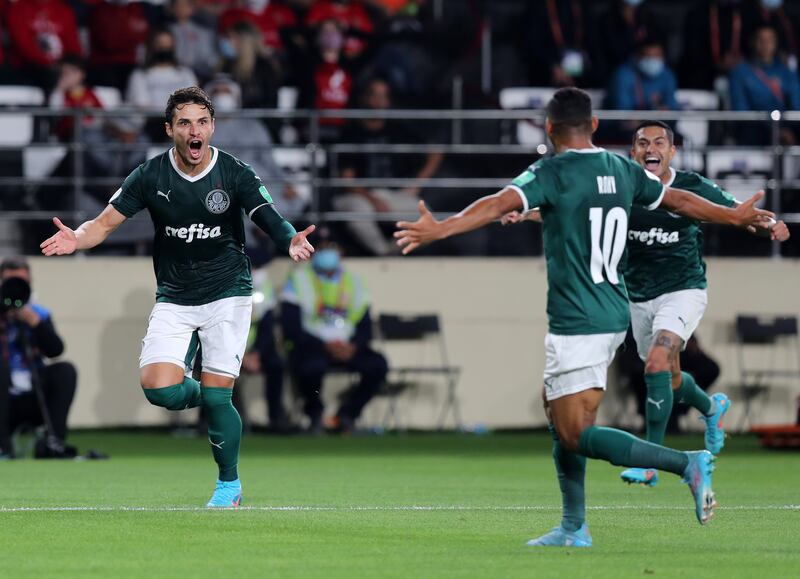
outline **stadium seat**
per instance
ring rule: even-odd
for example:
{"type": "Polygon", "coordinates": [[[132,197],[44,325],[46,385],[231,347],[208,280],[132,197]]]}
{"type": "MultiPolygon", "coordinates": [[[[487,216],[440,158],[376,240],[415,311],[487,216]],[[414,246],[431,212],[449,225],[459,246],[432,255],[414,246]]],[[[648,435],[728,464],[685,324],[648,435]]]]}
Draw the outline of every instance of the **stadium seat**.
{"type": "Polygon", "coordinates": [[[122,103],[122,96],[120,90],[115,87],[105,86],[94,86],[93,90],[100,101],[104,109],[113,109],[119,107],[122,103]]]}
{"type": "Polygon", "coordinates": [[[299,90],[295,87],[289,86],[283,86],[278,89],[277,96],[277,109],[283,111],[291,111],[295,110],[299,94],[299,90]]]}
{"type": "Polygon", "coordinates": [[[45,103],[45,93],[41,88],[33,86],[21,85],[0,85],[0,106],[43,106],[45,103]]]}
{"type": "MultiPolygon", "coordinates": [[[[719,109],[719,98],[717,94],[711,91],[688,89],[678,89],[676,93],[676,98],[682,109],[687,110],[714,111],[719,109]]],[[[697,147],[703,147],[708,143],[709,125],[708,120],[698,119],[683,119],[677,121],[675,128],[684,138],[684,146],[688,148],[697,147]]]]}
{"type": "Polygon", "coordinates": [[[766,187],[768,180],[771,176],[773,167],[773,158],[770,152],[760,149],[746,149],[726,150],[710,150],[707,155],[705,173],[707,177],[717,182],[720,186],[733,195],[740,201],[744,201],[757,191],[766,187]]]}
{"type": "Polygon", "coordinates": [[[0,113],[0,146],[13,147],[23,147],[29,144],[33,140],[34,130],[34,119],[33,115],[21,113],[0,113]]]}
{"type": "Polygon", "coordinates": [[[379,343],[383,351],[392,350],[389,360],[406,359],[408,363],[398,364],[390,363],[390,372],[383,394],[388,400],[387,410],[384,419],[384,425],[388,426],[391,420],[397,426],[397,396],[410,387],[418,385],[424,377],[430,377],[442,379],[446,388],[445,400],[439,413],[437,424],[440,430],[444,427],[448,414],[452,413],[455,428],[462,429],[462,423],[459,402],[457,395],[457,385],[461,369],[449,363],[438,314],[388,314],[384,313],[379,315],[377,323],[379,343]]]}
{"type": "MultiPolygon", "coordinates": [[[[311,170],[312,156],[309,151],[301,147],[279,147],[272,148],[273,156],[277,165],[285,171],[289,180],[300,197],[305,200],[310,200],[312,195],[312,186],[309,181],[312,175],[311,170]]],[[[324,150],[318,149],[314,157],[317,169],[324,168],[327,162],[327,157],[324,150]]]]}
{"type": "MultiPolygon", "coordinates": [[[[550,87],[510,87],[500,91],[499,100],[501,108],[505,110],[524,109],[543,109],[558,89],[550,87]]],[[[517,122],[516,139],[519,144],[537,145],[546,142],[543,122],[536,120],[524,119],[517,122]]],[[[605,91],[600,89],[589,89],[588,92],[592,100],[593,108],[601,109],[605,95],[605,91]]]]}
{"type": "Polygon", "coordinates": [[[740,431],[751,419],[754,410],[753,403],[756,398],[763,397],[765,405],[771,389],[781,382],[795,384],[800,378],[800,337],[798,333],[798,318],[793,315],[784,315],[763,317],[739,314],[735,319],[738,369],[740,381],[739,386],[744,404],[744,410],[739,427],[740,431]]]}
{"type": "Polygon", "coordinates": [[[23,148],[23,174],[25,178],[38,180],[46,178],[51,175],[60,162],[63,160],[67,153],[67,147],[64,145],[33,145],[23,148]]]}

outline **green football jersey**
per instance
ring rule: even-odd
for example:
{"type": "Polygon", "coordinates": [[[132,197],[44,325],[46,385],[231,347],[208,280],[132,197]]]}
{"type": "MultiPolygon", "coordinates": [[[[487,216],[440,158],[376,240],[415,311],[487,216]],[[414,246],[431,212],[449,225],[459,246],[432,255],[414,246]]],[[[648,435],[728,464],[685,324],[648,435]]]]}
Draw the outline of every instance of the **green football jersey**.
{"type": "Polygon", "coordinates": [[[210,147],[212,158],[208,167],[197,176],[189,176],[178,169],[172,149],[135,168],[109,202],[123,215],[131,217],[143,209],[148,210],[155,226],[153,261],[157,284],[157,300],[183,305],[201,305],[227,297],[252,295],[252,280],[249,260],[244,252],[245,234],[243,216],[272,200],[259,178],[247,164],[214,147],[210,147]]]}
{"type": "Polygon", "coordinates": [[[658,179],[633,161],[599,148],[567,151],[551,158],[540,160],[511,182],[511,186],[521,195],[525,209],[539,207],[542,216],[545,252],[548,276],[548,298],[547,309],[550,333],[562,335],[578,335],[625,332],[629,322],[628,298],[623,275],[618,267],[625,249],[631,205],[635,203],[652,209],[660,204],[665,189],[658,179]]]}
{"type": "MultiPolygon", "coordinates": [[[[698,221],[658,209],[649,212],[635,206],[631,211],[627,248],[627,258],[623,268],[630,300],[635,302],[648,301],[666,293],[689,289],[702,289],[707,287],[706,265],[702,258],[703,234],[698,221]]],[[[714,203],[730,207],[735,204],[735,198],[711,181],[693,172],[676,171],[671,168],[672,178],[666,186],[688,190],[714,203]]]]}

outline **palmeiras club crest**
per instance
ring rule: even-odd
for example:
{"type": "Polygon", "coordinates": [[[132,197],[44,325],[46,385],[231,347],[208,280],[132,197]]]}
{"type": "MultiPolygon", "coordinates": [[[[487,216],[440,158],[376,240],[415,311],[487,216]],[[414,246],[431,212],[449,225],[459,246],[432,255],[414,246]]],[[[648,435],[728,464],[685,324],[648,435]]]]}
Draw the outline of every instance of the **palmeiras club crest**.
{"type": "Polygon", "coordinates": [[[205,202],[207,209],[214,214],[220,214],[225,212],[228,208],[230,204],[230,199],[228,194],[222,189],[214,189],[208,193],[205,202]]]}

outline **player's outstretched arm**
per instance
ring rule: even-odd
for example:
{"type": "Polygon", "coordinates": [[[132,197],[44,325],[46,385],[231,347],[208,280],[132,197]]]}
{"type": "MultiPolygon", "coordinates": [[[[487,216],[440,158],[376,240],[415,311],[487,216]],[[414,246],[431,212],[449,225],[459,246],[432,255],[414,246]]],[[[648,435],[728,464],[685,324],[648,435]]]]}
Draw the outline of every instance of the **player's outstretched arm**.
{"type": "Polygon", "coordinates": [[[96,246],[103,242],[119,225],[125,221],[126,217],[109,204],[96,218],[85,222],[75,230],[64,225],[59,218],[54,217],[53,222],[60,231],[40,244],[41,252],[46,256],[71,254],[78,250],[88,249],[96,246]]]}
{"type": "Polygon", "coordinates": [[[500,218],[507,213],[518,210],[522,208],[522,199],[514,189],[506,188],[499,192],[479,199],[457,214],[438,222],[426,207],[423,200],[418,203],[420,218],[414,222],[401,221],[396,223],[397,230],[394,234],[397,245],[401,248],[404,255],[412,252],[420,246],[455,235],[474,230],[500,218]]]}
{"type": "Polygon", "coordinates": [[[703,221],[740,227],[757,226],[774,218],[774,213],[756,208],[754,204],[764,197],[764,191],[760,191],[741,204],[733,208],[718,205],[688,191],[680,189],[667,188],[662,200],[660,207],[690,218],[703,221]]]}
{"type": "Polygon", "coordinates": [[[304,230],[295,234],[292,238],[289,248],[289,254],[293,261],[297,262],[301,261],[305,261],[309,259],[315,250],[311,243],[306,239],[315,229],[315,225],[312,224],[304,230]]]}

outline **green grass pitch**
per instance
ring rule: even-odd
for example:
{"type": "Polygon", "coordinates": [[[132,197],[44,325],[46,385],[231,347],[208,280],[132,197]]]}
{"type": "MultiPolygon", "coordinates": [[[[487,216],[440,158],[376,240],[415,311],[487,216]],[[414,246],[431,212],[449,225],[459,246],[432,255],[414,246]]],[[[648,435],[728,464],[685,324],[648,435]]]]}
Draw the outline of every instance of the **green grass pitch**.
{"type": "MultiPolygon", "coordinates": [[[[718,462],[714,483],[720,505],[714,520],[705,528],[696,523],[689,491],[677,478],[665,474],[656,488],[629,487],[618,481],[619,468],[591,460],[587,475],[588,519],[596,545],[591,549],[527,549],[524,542],[558,523],[560,502],[547,434],[497,434],[485,436],[425,435],[337,438],[269,438],[249,436],[244,439],[241,469],[246,509],[213,512],[200,508],[209,498],[216,474],[207,444],[203,439],[174,439],[163,433],[84,432],[72,437],[81,448],[99,447],[113,455],[109,462],[0,461],[0,578],[81,577],[215,577],[561,577],[800,577],[800,453],[761,451],[748,436],[730,439],[718,462]]],[[[700,438],[669,439],[678,447],[698,447],[700,438]]]]}

